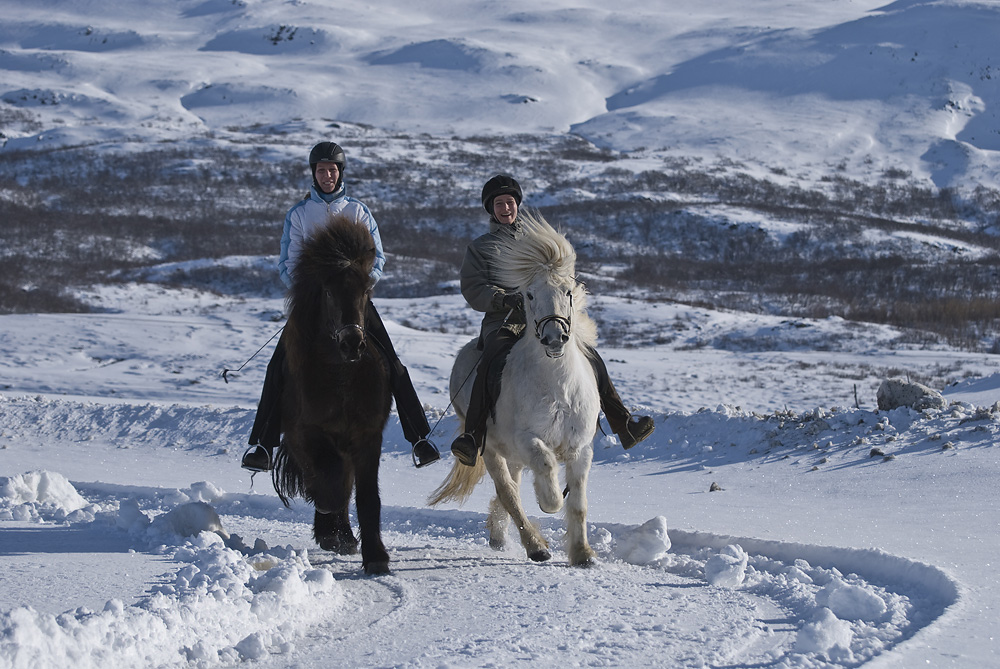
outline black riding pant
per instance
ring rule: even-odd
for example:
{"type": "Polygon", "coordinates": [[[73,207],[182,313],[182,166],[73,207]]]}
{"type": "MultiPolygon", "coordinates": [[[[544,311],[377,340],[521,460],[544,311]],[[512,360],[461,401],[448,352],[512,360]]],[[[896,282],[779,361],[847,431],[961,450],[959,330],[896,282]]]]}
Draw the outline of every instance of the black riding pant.
{"type": "MultiPolygon", "coordinates": [[[[424,411],[406,369],[398,358],[381,318],[371,301],[369,301],[366,317],[366,333],[374,339],[378,349],[384,355],[389,371],[389,381],[405,439],[412,444],[428,435],[430,430],[424,411]]],[[[285,349],[282,335],[278,342],[268,365],[255,419],[249,438],[249,445],[259,444],[271,451],[280,444],[281,426],[281,400],[285,383],[285,349]]]]}
{"type": "MultiPolygon", "coordinates": [[[[500,379],[509,352],[521,335],[514,332],[507,328],[501,328],[484,344],[482,357],[478,365],[470,399],[470,405],[466,414],[465,431],[471,433],[478,445],[482,446],[487,426],[487,417],[493,412],[500,390],[500,379]]],[[[595,348],[587,347],[586,354],[595,372],[602,409],[613,433],[618,434],[625,429],[631,414],[624,405],[611,380],[603,359],[595,348]]]]}

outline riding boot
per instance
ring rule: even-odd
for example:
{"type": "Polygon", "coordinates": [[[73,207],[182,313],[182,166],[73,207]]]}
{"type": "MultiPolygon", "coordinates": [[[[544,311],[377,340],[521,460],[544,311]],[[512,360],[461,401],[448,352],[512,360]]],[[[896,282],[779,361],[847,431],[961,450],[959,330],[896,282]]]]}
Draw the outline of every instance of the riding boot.
{"type": "Polygon", "coordinates": [[[618,437],[625,451],[647,438],[655,428],[652,418],[648,416],[633,417],[625,406],[613,385],[604,362],[599,353],[593,348],[588,347],[587,353],[595,372],[601,404],[601,408],[612,430],[618,437]]]}
{"type": "Polygon", "coordinates": [[[369,299],[366,320],[366,330],[375,340],[384,355],[389,371],[389,382],[405,439],[412,445],[412,456],[414,464],[418,469],[440,459],[440,453],[435,445],[428,437],[430,429],[423,407],[417,395],[406,368],[401,362],[395,351],[383,322],[373,303],[369,299]]]}
{"type": "Polygon", "coordinates": [[[267,367],[260,400],[248,442],[251,447],[244,453],[241,463],[242,467],[251,471],[269,471],[273,466],[273,453],[280,443],[281,427],[281,401],[285,383],[284,374],[285,348],[282,336],[278,341],[267,367]]]}

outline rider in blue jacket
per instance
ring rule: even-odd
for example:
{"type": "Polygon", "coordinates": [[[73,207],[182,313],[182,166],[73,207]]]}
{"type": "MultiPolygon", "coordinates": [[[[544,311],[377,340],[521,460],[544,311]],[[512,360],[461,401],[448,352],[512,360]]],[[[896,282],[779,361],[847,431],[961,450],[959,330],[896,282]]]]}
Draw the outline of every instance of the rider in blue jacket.
{"type": "MultiPolygon", "coordinates": [[[[376,249],[376,258],[371,274],[373,284],[381,278],[385,257],[377,224],[368,207],[360,201],[346,195],[343,177],[346,161],[342,148],[333,142],[321,142],[311,149],[309,160],[313,181],[308,196],[294,205],[286,214],[282,235],[278,267],[281,280],[289,288],[304,243],[318,229],[325,226],[331,215],[343,215],[367,226],[372,235],[376,249]]],[[[438,449],[428,438],[430,428],[407,371],[398,358],[382,321],[373,304],[369,300],[365,326],[367,333],[374,338],[385,355],[390,377],[390,384],[405,438],[412,444],[414,465],[421,467],[440,459],[438,449]]],[[[250,447],[242,457],[242,467],[252,471],[269,471],[273,466],[273,452],[280,442],[281,396],[284,384],[284,344],[280,338],[267,368],[263,389],[249,440],[250,447]]]]}

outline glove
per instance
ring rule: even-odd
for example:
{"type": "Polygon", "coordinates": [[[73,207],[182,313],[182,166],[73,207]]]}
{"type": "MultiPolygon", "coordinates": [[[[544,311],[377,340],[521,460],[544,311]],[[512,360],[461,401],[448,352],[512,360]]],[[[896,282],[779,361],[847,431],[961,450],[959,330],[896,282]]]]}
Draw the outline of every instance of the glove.
{"type": "Polygon", "coordinates": [[[517,311],[523,311],[524,307],[522,294],[518,293],[508,293],[503,297],[502,304],[505,309],[517,311]]]}

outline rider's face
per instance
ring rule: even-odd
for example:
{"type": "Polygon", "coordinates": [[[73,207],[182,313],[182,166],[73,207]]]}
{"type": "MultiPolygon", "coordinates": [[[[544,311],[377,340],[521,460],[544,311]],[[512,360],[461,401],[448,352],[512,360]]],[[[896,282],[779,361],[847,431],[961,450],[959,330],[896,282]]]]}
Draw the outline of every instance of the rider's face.
{"type": "Polygon", "coordinates": [[[336,187],[340,174],[339,168],[336,163],[325,161],[321,161],[316,165],[315,174],[316,181],[321,189],[324,193],[332,193],[336,187]]]}
{"type": "Polygon", "coordinates": [[[518,207],[516,200],[512,195],[504,194],[495,197],[493,201],[493,211],[494,217],[500,224],[511,225],[517,217],[518,207]]]}

